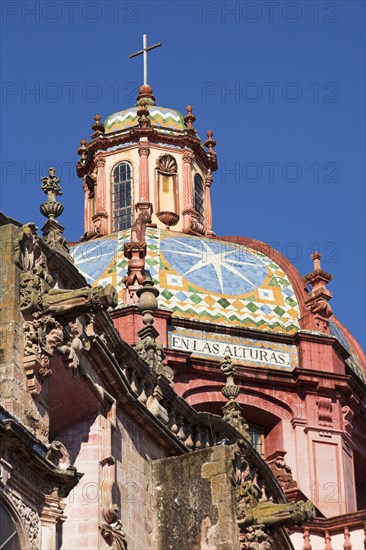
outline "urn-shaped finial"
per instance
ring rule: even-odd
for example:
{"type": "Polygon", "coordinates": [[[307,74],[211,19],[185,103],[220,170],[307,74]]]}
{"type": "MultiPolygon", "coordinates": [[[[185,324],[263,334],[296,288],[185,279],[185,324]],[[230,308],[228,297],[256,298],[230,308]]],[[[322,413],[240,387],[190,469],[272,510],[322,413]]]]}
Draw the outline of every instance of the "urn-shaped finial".
{"type": "Polygon", "coordinates": [[[154,314],[158,307],[157,298],[159,294],[159,290],[154,286],[154,282],[148,274],[140,287],[136,292],[138,299],[138,310],[142,313],[143,317],[143,323],[146,325],[153,325],[154,321],[154,314]]]}
{"type": "Polygon", "coordinates": [[[54,167],[50,167],[48,171],[48,176],[41,177],[41,188],[47,195],[47,201],[40,205],[40,211],[47,219],[42,229],[45,240],[51,247],[56,249],[61,253],[67,256],[70,261],[72,261],[70,256],[68,254],[69,249],[66,240],[63,236],[64,227],[55,219],[61,215],[64,209],[63,205],[57,201],[57,196],[62,195],[62,192],[60,184],[60,178],[56,175],[56,171],[54,167]]]}

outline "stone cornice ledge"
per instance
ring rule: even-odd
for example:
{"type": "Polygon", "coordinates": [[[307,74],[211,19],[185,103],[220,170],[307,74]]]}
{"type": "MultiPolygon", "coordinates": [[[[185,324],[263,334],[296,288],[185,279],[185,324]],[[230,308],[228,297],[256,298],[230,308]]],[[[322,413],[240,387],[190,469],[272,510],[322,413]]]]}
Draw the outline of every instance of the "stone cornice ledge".
{"type": "Polygon", "coordinates": [[[14,418],[0,406],[0,434],[3,447],[9,447],[13,452],[14,448],[23,458],[26,457],[28,466],[44,479],[54,482],[62,486],[64,496],[67,496],[69,493],[78,483],[83,474],[78,472],[76,468],[70,465],[66,468],[61,468],[52,461],[51,456],[52,445],[47,446],[42,443],[14,418]]]}

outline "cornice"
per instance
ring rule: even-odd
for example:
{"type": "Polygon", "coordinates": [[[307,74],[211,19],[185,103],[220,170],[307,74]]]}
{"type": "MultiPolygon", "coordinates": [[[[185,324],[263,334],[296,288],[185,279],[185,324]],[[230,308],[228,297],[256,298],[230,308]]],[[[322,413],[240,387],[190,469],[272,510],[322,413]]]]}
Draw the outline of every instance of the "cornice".
{"type": "Polygon", "coordinates": [[[6,411],[0,405],[0,431],[2,444],[6,447],[16,448],[23,461],[26,460],[27,466],[34,470],[35,474],[46,480],[55,482],[62,486],[65,496],[76,486],[83,474],[78,472],[75,467],[70,466],[66,469],[62,469],[55,465],[46,458],[48,448],[38,439],[34,436],[22,425],[6,411]]]}

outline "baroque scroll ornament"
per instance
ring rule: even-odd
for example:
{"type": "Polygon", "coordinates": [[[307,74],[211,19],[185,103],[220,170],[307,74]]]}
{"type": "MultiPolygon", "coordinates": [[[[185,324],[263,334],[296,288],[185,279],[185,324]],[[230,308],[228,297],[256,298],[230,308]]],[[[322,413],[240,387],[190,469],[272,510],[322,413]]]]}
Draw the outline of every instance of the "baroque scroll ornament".
{"type": "Polygon", "coordinates": [[[127,550],[127,544],[125,532],[123,528],[122,524],[118,517],[118,513],[119,509],[115,504],[109,507],[103,507],[102,514],[105,521],[99,524],[99,528],[101,535],[104,539],[108,545],[104,545],[104,550],[112,548],[114,550],[127,550]]]}

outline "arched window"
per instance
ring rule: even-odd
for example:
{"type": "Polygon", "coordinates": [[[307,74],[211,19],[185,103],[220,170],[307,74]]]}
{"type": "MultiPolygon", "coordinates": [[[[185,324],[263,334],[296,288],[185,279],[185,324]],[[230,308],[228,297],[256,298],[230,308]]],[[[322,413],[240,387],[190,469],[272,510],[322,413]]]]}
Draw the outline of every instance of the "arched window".
{"type": "Polygon", "coordinates": [[[112,183],[112,231],[117,231],[129,228],[132,224],[132,176],[131,165],[125,161],[115,166],[113,170],[112,183]]]}
{"type": "Polygon", "coordinates": [[[250,436],[252,444],[252,445],[256,451],[257,451],[260,456],[264,456],[264,429],[261,427],[253,425],[249,425],[248,432],[250,436]]]}
{"type": "Polygon", "coordinates": [[[204,187],[202,178],[199,174],[195,174],[194,179],[194,207],[199,216],[198,221],[203,224],[204,221],[204,187]]]}
{"type": "Polygon", "coordinates": [[[17,550],[21,547],[19,538],[18,533],[13,520],[6,508],[0,503],[0,550],[17,550]]]}

